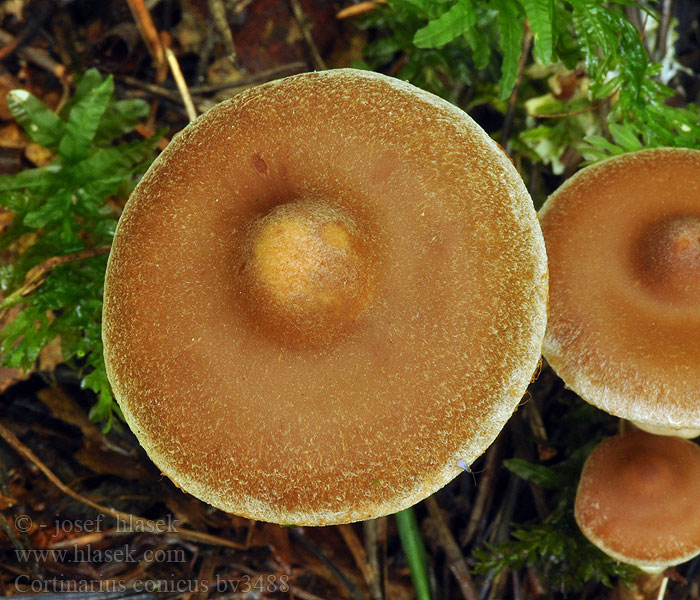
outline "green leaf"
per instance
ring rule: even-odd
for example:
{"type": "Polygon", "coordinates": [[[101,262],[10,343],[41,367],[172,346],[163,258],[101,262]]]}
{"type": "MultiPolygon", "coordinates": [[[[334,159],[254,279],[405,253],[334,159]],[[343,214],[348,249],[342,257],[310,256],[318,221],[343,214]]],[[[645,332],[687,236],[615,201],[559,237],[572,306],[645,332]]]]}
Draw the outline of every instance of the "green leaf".
{"type": "Polygon", "coordinates": [[[62,156],[69,162],[74,162],[86,156],[90,152],[92,140],[95,136],[101,119],[106,109],[114,89],[114,79],[110,76],[101,83],[95,87],[91,87],[79,101],[73,105],[70,111],[65,133],[59,145],[59,150],[62,156]]]}
{"type": "Polygon", "coordinates": [[[534,42],[533,51],[536,58],[542,63],[546,65],[551,63],[553,55],[553,30],[554,4],[553,0],[520,0],[528,19],[534,42]]]}
{"type": "Polygon", "coordinates": [[[442,46],[453,40],[457,37],[463,34],[474,26],[476,22],[476,15],[471,0],[458,0],[458,2],[449,10],[436,19],[429,22],[428,25],[417,31],[413,39],[414,44],[420,48],[430,48],[442,46]]]}
{"type": "Polygon", "coordinates": [[[611,588],[613,578],[619,578],[624,582],[630,582],[641,572],[635,567],[616,561],[591,544],[581,533],[573,519],[573,494],[565,500],[560,501],[552,514],[541,523],[519,526],[512,532],[512,539],[498,545],[485,544],[473,551],[474,561],[473,570],[475,574],[485,574],[499,571],[507,567],[517,571],[527,565],[538,574],[539,579],[565,595],[569,592],[579,592],[588,582],[597,581],[611,588]]]}
{"type": "Polygon", "coordinates": [[[624,148],[628,152],[639,150],[643,148],[643,146],[636,134],[631,124],[626,126],[621,124],[613,123],[609,123],[609,130],[615,142],[624,148]]]}
{"type": "Polygon", "coordinates": [[[96,88],[103,83],[103,79],[100,73],[97,69],[93,68],[85,72],[79,79],[74,93],[71,99],[66,104],[62,113],[62,117],[66,118],[75,104],[81,101],[96,88]]]}
{"type": "Polygon", "coordinates": [[[495,0],[495,4],[498,10],[497,20],[499,32],[499,45],[503,54],[503,59],[499,84],[499,94],[501,99],[507,99],[514,88],[518,75],[519,63],[522,52],[522,47],[524,18],[516,3],[511,0],[495,0]]]}
{"type": "Polygon", "coordinates": [[[431,0],[403,0],[408,3],[409,3],[425,12],[428,12],[429,8],[429,1],[431,0]]]}
{"type": "Polygon", "coordinates": [[[48,223],[61,221],[64,216],[71,202],[71,195],[64,190],[57,191],[47,198],[44,204],[38,209],[27,213],[24,218],[23,224],[29,228],[36,229],[46,226],[48,223]]]}
{"type": "Polygon", "coordinates": [[[573,17],[580,39],[588,71],[592,79],[591,88],[594,99],[602,99],[618,86],[621,91],[620,104],[624,107],[631,104],[640,107],[643,82],[649,67],[649,60],[638,30],[621,14],[608,8],[598,0],[569,0],[574,9],[573,17]],[[612,85],[608,73],[618,70],[619,74],[612,85]]]}
{"type": "MultiPolygon", "coordinates": [[[[53,165],[48,167],[33,169],[28,169],[12,175],[0,175],[0,193],[6,193],[19,190],[25,190],[35,188],[42,188],[47,186],[47,181],[51,178],[51,174],[57,171],[57,167],[53,165]]],[[[6,208],[18,208],[6,205],[3,201],[0,205],[6,208]]]]}
{"type": "Polygon", "coordinates": [[[20,311],[0,333],[0,350],[3,355],[3,361],[9,368],[20,368],[28,370],[32,368],[41,350],[50,340],[48,332],[48,317],[41,311],[34,308],[20,311]]]}
{"type": "Polygon", "coordinates": [[[491,50],[488,37],[483,29],[478,27],[472,27],[464,32],[464,36],[472,50],[472,58],[475,68],[479,70],[484,70],[488,66],[491,56],[491,50]]]}
{"type": "Polygon", "coordinates": [[[102,428],[103,432],[107,432],[113,424],[113,417],[115,412],[121,417],[121,412],[116,404],[115,404],[106,372],[101,348],[99,352],[95,350],[96,357],[92,357],[91,363],[93,370],[82,378],[82,387],[90,389],[97,394],[98,399],[90,411],[89,417],[93,422],[102,423],[102,428]]]}
{"type": "Polygon", "coordinates": [[[150,110],[148,103],[140,99],[128,99],[114,102],[108,111],[105,112],[99,125],[95,139],[100,141],[113,139],[121,136],[132,130],[138,125],[140,121],[148,116],[150,110]]]}
{"type": "Polygon", "coordinates": [[[116,214],[107,197],[123,190],[125,196],[153,158],[153,151],[161,134],[151,139],[119,144],[115,139],[128,132],[148,110],[141,101],[113,101],[113,80],[104,78],[95,70],[90,70],[80,81],[75,95],[57,117],[25,92],[15,92],[14,100],[19,120],[30,125],[34,119],[42,122],[37,139],[53,144],[59,153],[49,166],[0,177],[0,205],[13,211],[15,216],[0,238],[0,248],[12,248],[10,264],[0,265],[0,282],[4,297],[0,309],[15,306],[21,309],[0,330],[0,362],[8,366],[33,370],[41,348],[59,337],[64,360],[82,374],[84,387],[92,389],[98,397],[90,416],[109,428],[121,414],[112,397],[102,355],[101,328],[102,298],[107,257],[103,254],[65,263],[50,270],[38,288],[23,297],[17,293],[31,268],[50,258],[110,244],[116,225],[116,214]],[[23,238],[28,243],[14,244],[23,238]]]}
{"type": "Polygon", "coordinates": [[[11,90],[7,95],[7,102],[13,116],[22,127],[32,141],[48,148],[52,148],[57,145],[63,134],[65,126],[58,116],[38,99],[24,89],[11,90]]]}

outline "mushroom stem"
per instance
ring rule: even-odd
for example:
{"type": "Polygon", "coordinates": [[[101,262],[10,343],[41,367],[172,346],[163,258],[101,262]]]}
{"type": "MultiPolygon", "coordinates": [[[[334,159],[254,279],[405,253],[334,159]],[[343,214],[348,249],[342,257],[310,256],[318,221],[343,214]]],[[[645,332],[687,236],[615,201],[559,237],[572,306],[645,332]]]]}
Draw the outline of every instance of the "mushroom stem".
{"type": "Polygon", "coordinates": [[[611,600],[663,600],[667,585],[668,580],[663,571],[655,573],[645,573],[637,577],[634,581],[631,587],[627,587],[623,582],[619,581],[611,596],[611,600]]]}

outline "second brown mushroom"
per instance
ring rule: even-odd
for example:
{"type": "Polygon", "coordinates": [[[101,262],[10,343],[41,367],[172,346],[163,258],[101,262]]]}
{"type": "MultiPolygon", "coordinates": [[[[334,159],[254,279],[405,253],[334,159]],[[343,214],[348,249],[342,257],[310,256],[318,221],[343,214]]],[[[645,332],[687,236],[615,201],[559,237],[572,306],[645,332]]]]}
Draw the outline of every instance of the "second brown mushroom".
{"type": "Polygon", "coordinates": [[[646,150],[617,156],[578,171],[553,194],[539,212],[550,264],[550,309],[544,347],[545,357],[563,381],[585,400],[614,415],[624,418],[651,432],[689,437],[700,435],[700,151],[676,148],[646,150]]]}

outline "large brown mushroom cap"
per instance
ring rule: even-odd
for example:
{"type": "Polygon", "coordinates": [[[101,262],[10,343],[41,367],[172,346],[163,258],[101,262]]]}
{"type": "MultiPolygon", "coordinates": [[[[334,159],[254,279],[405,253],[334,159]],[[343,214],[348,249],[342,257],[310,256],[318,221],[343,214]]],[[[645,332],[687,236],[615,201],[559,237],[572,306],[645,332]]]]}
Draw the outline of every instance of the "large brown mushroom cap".
{"type": "Polygon", "coordinates": [[[432,493],[460,472],[458,461],[471,462],[487,448],[515,409],[538,362],[545,325],[546,259],[539,226],[527,190],[506,156],[468,116],[450,104],[405,83],[373,73],[345,69],[295,76],[252,89],[214,108],[184,130],[161,155],[134,192],[119,223],[107,270],[103,334],[108,373],[126,420],[160,470],[188,492],[224,510],[266,521],[314,525],[349,522],[399,511],[432,493]]]}
{"type": "Polygon", "coordinates": [[[565,382],[584,399],[614,415],[635,421],[642,427],[671,433],[700,428],[700,151],[684,149],[652,149],[615,157],[581,170],[553,194],[539,213],[550,264],[550,310],[543,354],[565,382]]]}
{"type": "Polygon", "coordinates": [[[660,436],[641,431],[636,431],[605,440],[594,449],[583,468],[575,503],[575,518],[584,535],[593,543],[613,558],[651,571],[682,563],[700,553],[700,447],[691,441],[671,436],[660,436]]]}

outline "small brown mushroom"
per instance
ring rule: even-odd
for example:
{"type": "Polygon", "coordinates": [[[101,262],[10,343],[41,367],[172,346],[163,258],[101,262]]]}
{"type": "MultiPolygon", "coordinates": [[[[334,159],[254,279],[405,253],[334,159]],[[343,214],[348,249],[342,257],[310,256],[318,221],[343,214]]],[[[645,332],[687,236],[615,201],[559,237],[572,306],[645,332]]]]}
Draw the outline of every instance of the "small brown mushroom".
{"type": "Polygon", "coordinates": [[[345,69],[298,75],[251,89],[210,110],[176,137],[133,192],[119,223],[107,269],[103,334],[108,375],[127,422],[159,469],[185,490],[225,511],[269,521],[312,525],[348,522],[391,513],[413,504],[443,486],[486,449],[515,409],[537,364],[544,332],[547,278],[544,245],[529,194],[507,156],[466,114],[448,103],[403,82],[374,73],[345,69]]]}
{"type": "Polygon", "coordinates": [[[575,518],[581,530],[590,541],[610,556],[622,562],[634,565],[651,574],[660,575],[649,579],[659,586],[663,579],[660,574],[664,569],[687,561],[700,553],[700,447],[691,441],[671,436],[660,436],[636,430],[606,440],[596,446],[584,465],[575,501],[575,518]]]}
{"type": "Polygon", "coordinates": [[[618,156],[581,170],[555,192],[539,212],[550,263],[550,311],[544,347],[545,357],[565,382],[585,400],[614,415],[634,421],[636,425],[651,432],[693,437],[700,435],[700,150],[666,148],[646,150],[618,156]]]}

